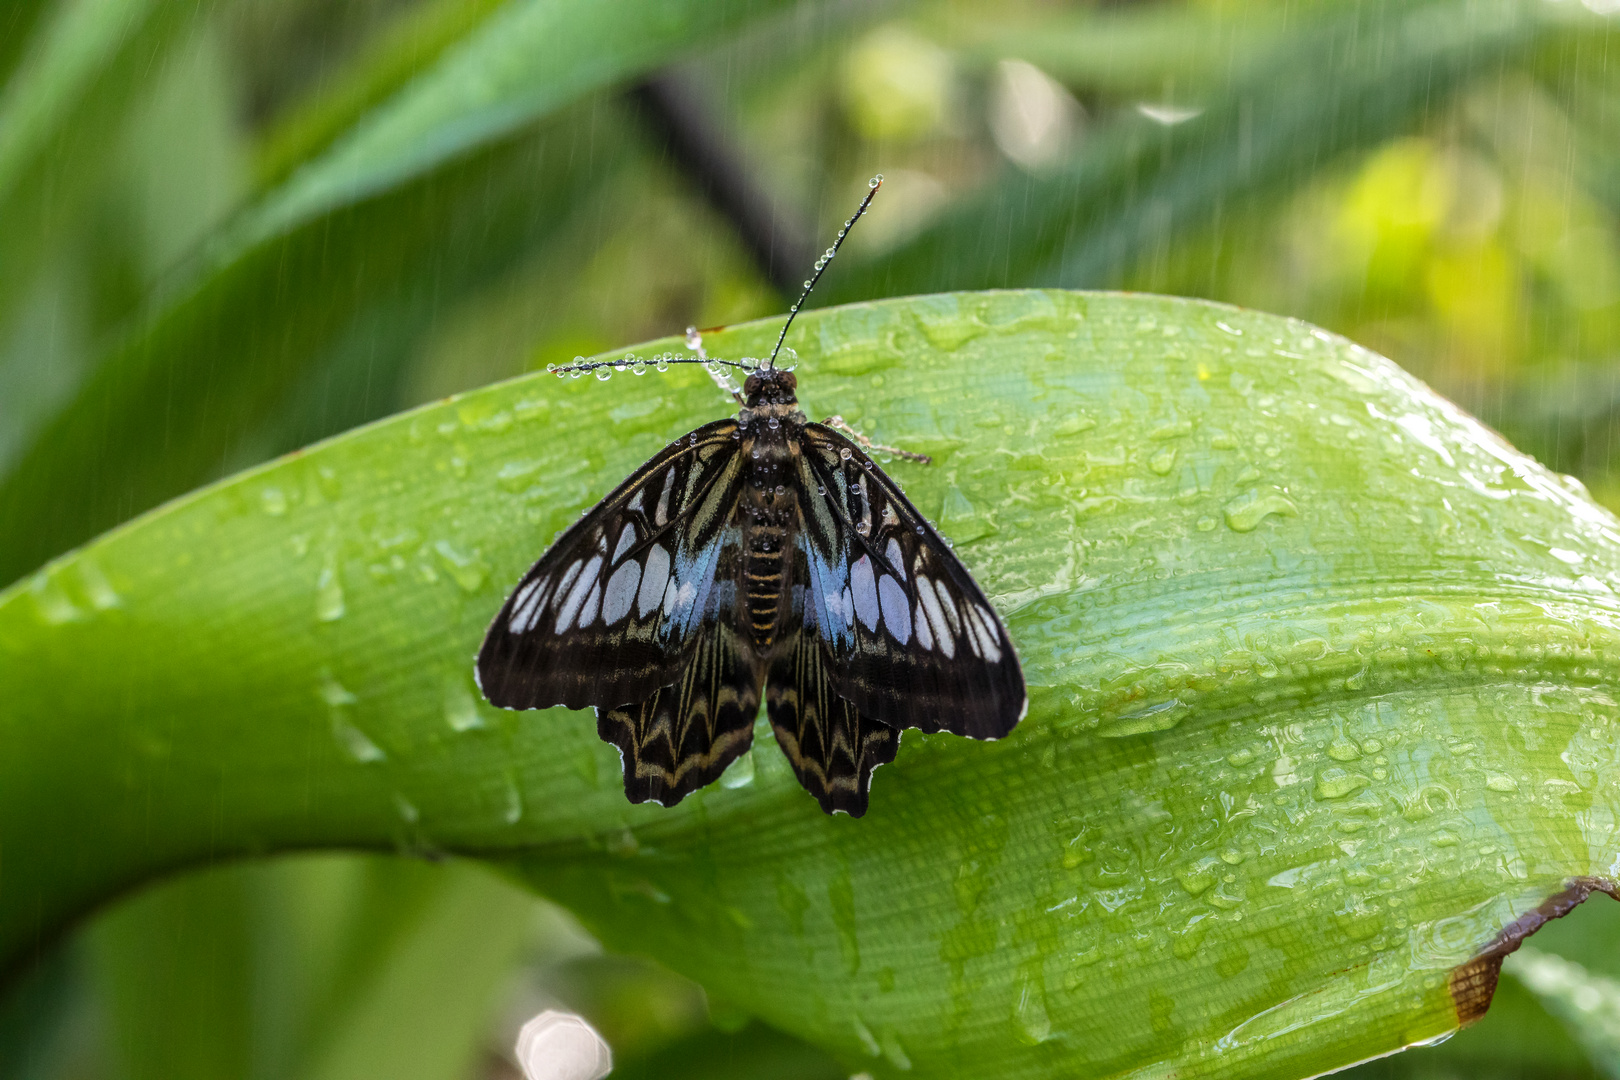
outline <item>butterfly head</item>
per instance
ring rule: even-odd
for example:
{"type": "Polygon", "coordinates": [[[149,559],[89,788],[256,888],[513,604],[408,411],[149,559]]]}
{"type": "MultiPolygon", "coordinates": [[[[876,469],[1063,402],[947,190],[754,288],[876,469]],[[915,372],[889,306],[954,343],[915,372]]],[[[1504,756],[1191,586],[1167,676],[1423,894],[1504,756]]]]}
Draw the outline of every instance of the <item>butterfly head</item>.
{"type": "Polygon", "coordinates": [[[792,372],[782,368],[762,367],[748,376],[743,389],[746,407],[752,409],[773,405],[793,405],[797,404],[796,391],[797,379],[792,372]]]}

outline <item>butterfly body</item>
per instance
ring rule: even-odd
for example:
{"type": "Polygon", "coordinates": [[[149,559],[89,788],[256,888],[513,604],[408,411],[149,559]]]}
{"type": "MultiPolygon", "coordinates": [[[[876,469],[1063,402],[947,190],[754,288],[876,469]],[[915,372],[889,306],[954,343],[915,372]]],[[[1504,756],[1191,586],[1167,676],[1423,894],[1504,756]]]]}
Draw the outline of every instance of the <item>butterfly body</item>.
{"type": "Polygon", "coordinates": [[[799,449],[807,419],[795,399],[793,374],[773,368],[769,380],[756,373],[745,387],[745,408],[737,415],[743,464],[747,477],[741,488],[737,517],[743,554],[742,573],[745,620],[753,650],[768,662],[790,617],[791,556],[797,542],[797,528],[802,511],[792,479],[798,472],[799,449]]]}

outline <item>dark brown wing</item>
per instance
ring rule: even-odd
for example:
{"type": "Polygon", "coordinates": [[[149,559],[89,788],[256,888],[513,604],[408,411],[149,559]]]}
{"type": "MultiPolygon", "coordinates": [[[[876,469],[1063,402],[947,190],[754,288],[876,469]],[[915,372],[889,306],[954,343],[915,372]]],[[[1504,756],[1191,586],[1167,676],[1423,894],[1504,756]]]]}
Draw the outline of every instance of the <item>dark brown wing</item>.
{"type": "Polygon", "coordinates": [[[715,780],[751,744],[763,672],[752,669],[741,658],[737,638],[729,623],[707,626],[678,682],[658,690],[641,702],[597,710],[599,737],[618,746],[621,752],[626,796],[632,804],[653,800],[667,807],[675,805],[689,793],[715,780]]]}
{"type": "Polygon", "coordinates": [[[736,556],[738,537],[732,518],[742,474],[735,420],[725,420],[704,426],[662,450],[560,536],[520,581],[488,630],[476,662],[476,678],[490,703],[507,708],[612,706],[642,700],[675,680],[714,613],[716,575],[736,556]]]}
{"type": "Polygon", "coordinates": [[[768,715],[777,740],[804,788],[817,798],[825,812],[843,811],[856,818],[865,814],[872,771],[878,766],[894,761],[902,732],[859,715],[852,703],[838,696],[823,666],[822,650],[813,632],[798,631],[790,649],[771,666],[766,694],[768,715]]]}
{"type": "Polygon", "coordinates": [[[1012,730],[1028,707],[1025,685],[1015,649],[1000,618],[964,566],[882,470],[855,444],[820,424],[805,427],[800,460],[803,516],[798,545],[805,564],[795,568],[795,582],[804,582],[804,628],[822,642],[826,670],[839,695],[853,704],[860,714],[896,728],[915,727],[927,732],[942,730],[979,739],[996,739],[1012,730]]]}

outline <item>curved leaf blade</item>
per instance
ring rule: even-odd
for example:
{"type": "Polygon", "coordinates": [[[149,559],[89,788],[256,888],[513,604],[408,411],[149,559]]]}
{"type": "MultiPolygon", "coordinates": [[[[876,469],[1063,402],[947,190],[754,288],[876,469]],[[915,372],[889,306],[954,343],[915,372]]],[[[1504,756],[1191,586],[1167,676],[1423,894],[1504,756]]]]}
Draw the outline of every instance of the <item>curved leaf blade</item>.
{"type": "MultiPolygon", "coordinates": [[[[878,1076],[1309,1075],[1445,1033],[1484,1007],[1475,954],[1574,876],[1606,875],[1616,859],[1620,522],[1377,356],[1301,323],[1187,300],[1035,291],[922,297],[810,314],[801,329],[805,400],[939,462],[902,475],[1008,618],[1033,693],[1029,718],[999,744],[910,735],[861,821],[824,818],[763,736],[738,772],[672,810],[624,803],[615,758],[586,715],[491,711],[474,698],[469,661],[504,588],[563,525],[654,449],[726,408],[698,372],[613,387],[526,378],[363,429],[195,495],[97,541],[0,596],[0,698],[10,755],[0,767],[0,938],[11,955],[120,887],[185,863],[294,846],[392,846],[485,856],[569,905],[612,947],[650,953],[726,999],[878,1076]]],[[[715,355],[757,353],[777,327],[758,323],[714,336],[715,355]]]]}

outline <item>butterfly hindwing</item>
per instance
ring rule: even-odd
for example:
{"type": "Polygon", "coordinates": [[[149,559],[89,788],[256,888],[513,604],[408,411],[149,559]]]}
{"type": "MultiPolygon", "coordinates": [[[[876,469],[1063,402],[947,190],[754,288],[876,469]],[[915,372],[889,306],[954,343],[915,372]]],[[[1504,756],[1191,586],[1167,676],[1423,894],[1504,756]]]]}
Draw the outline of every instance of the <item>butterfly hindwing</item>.
{"type": "Polygon", "coordinates": [[[567,530],[525,575],[492,623],[476,661],[480,688],[491,703],[508,708],[611,706],[647,700],[656,690],[675,683],[712,614],[711,596],[716,580],[730,580],[738,540],[731,513],[742,476],[733,419],[704,426],[663,449],[567,530]]]}
{"type": "Polygon", "coordinates": [[[620,748],[626,796],[631,803],[653,801],[672,807],[691,792],[715,780],[751,744],[763,673],[744,661],[730,625],[718,624],[705,629],[677,683],[656,690],[645,700],[616,707],[598,709],[598,734],[620,748]]]}
{"type": "Polygon", "coordinates": [[[943,730],[983,740],[1007,735],[1022,716],[1028,703],[1022,673],[1006,628],[965,567],[895,485],[861,449],[828,427],[811,423],[804,428],[800,472],[805,511],[799,541],[803,564],[805,632],[817,635],[826,653],[829,676],[839,696],[849,701],[862,715],[897,728],[916,727],[926,732],[943,730]]]}
{"type": "Polygon", "coordinates": [[[818,799],[824,812],[842,811],[859,818],[866,812],[871,775],[875,767],[895,760],[901,731],[861,716],[852,703],[838,696],[823,666],[822,649],[813,632],[797,632],[791,648],[771,665],[766,696],[768,715],[778,743],[803,787],[818,799]]]}

